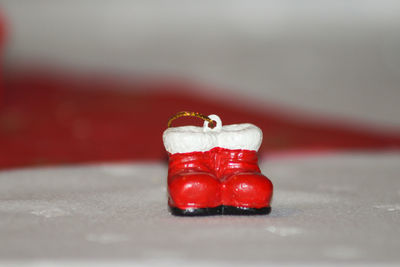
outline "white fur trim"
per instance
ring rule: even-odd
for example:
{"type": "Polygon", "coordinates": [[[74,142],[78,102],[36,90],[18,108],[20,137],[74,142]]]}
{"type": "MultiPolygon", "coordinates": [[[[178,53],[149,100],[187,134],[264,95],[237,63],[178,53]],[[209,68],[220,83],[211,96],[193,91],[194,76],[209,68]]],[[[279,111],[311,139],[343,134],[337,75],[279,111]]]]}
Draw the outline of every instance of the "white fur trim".
{"type": "Polygon", "coordinates": [[[190,126],[172,127],[165,130],[163,134],[163,140],[165,148],[170,154],[181,153],[196,152],[194,151],[203,152],[208,151],[213,148],[218,147],[229,149],[241,149],[257,151],[262,143],[262,130],[253,124],[236,124],[223,126],[218,116],[214,115],[209,115],[210,118],[217,122],[217,126],[211,130],[206,122],[203,127],[190,126]]]}

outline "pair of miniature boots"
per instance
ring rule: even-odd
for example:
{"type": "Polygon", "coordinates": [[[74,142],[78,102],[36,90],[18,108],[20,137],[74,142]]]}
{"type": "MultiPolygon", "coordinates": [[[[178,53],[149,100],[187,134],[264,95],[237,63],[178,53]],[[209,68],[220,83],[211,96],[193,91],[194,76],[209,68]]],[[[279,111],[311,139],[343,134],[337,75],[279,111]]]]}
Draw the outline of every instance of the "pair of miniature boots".
{"type": "Polygon", "coordinates": [[[203,127],[190,126],[172,127],[164,131],[163,137],[164,145],[169,155],[168,186],[168,204],[172,214],[180,216],[215,215],[246,215],[267,214],[271,211],[270,202],[272,196],[273,186],[269,179],[262,174],[258,165],[257,151],[262,143],[262,130],[251,124],[239,124],[222,126],[220,118],[216,115],[209,115],[209,121],[205,121],[203,127]],[[210,120],[217,125],[211,129],[208,124],[210,120]]]}

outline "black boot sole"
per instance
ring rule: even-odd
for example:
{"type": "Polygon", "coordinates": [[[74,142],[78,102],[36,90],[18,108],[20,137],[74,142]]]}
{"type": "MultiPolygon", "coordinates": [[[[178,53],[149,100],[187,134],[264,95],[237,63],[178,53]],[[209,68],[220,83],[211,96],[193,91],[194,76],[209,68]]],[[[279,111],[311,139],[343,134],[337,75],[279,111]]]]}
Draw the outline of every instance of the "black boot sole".
{"type": "Polygon", "coordinates": [[[219,207],[207,208],[197,208],[181,209],[174,207],[168,207],[172,215],[179,216],[202,216],[223,215],[266,215],[270,213],[271,209],[270,207],[256,208],[239,207],[229,206],[217,206],[219,207]]]}
{"type": "Polygon", "coordinates": [[[217,206],[219,207],[207,208],[197,208],[181,209],[174,207],[169,207],[170,213],[176,216],[204,216],[221,215],[222,213],[222,206],[217,206]]]}
{"type": "Polygon", "coordinates": [[[271,207],[255,208],[241,207],[227,206],[223,206],[223,209],[222,214],[225,215],[266,215],[270,213],[271,211],[271,207]]]}

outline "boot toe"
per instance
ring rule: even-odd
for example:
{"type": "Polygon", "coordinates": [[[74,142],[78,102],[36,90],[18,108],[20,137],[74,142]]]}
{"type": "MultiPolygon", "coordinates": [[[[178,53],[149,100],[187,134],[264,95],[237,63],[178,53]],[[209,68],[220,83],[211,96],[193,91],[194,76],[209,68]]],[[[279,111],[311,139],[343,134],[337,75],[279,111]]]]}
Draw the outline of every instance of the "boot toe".
{"type": "Polygon", "coordinates": [[[219,206],[221,202],[220,182],[213,175],[206,173],[196,173],[183,173],[173,176],[168,183],[169,191],[169,203],[170,207],[174,207],[183,210],[201,208],[211,208],[219,206]]]}
{"type": "Polygon", "coordinates": [[[262,174],[246,173],[239,173],[231,176],[224,181],[222,187],[222,204],[226,206],[236,207],[241,208],[256,208],[254,209],[266,208],[270,206],[270,201],[272,196],[273,186],[269,179],[262,174]]]}

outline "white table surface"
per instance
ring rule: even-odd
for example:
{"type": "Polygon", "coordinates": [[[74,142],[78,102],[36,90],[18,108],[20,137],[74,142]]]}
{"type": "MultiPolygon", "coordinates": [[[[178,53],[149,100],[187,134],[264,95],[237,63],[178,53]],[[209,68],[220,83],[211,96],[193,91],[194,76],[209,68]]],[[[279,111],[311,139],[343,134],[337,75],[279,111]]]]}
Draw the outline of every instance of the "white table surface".
{"type": "Polygon", "coordinates": [[[174,265],[178,263],[196,265],[206,264],[223,265],[328,264],[400,264],[400,153],[337,154],[299,158],[272,158],[263,160],[262,169],[271,179],[276,187],[271,215],[265,216],[221,216],[190,218],[174,217],[168,213],[166,201],[166,165],[161,163],[137,163],[93,165],[13,170],[0,172],[0,263],[16,265],[24,264],[51,265],[55,263],[68,266],[93,263],[132,265],[137,264],[174,265]]]}

